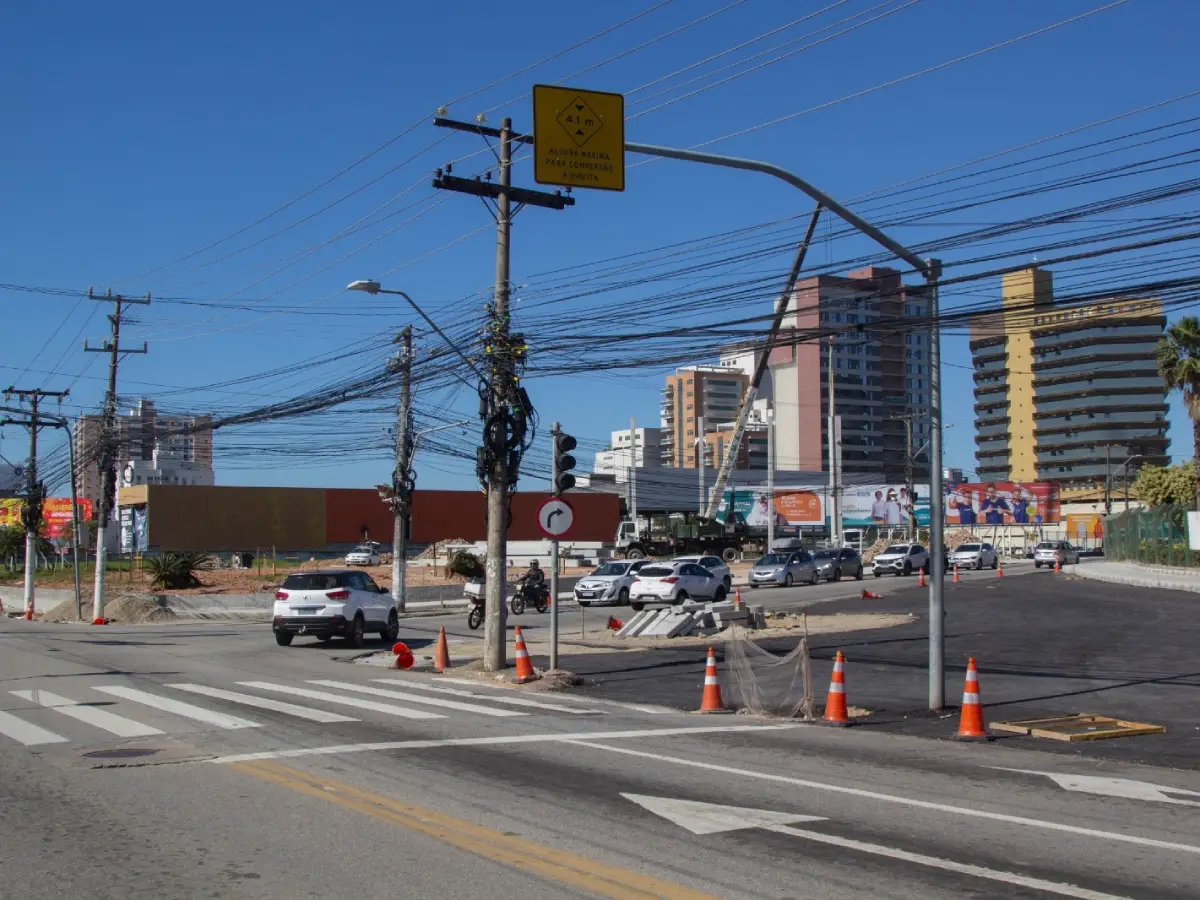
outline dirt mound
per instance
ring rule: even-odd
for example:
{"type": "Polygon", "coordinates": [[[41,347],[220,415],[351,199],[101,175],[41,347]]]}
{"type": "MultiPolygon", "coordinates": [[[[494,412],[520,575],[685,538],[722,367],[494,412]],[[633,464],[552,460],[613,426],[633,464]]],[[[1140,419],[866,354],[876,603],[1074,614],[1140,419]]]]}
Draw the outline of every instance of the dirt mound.
{"type": "MultiPolygon", "coordinates": [[[[104,609],[104,617],[120,623],[149,623],[173,620],[178,617],[166,604],[166,598],[155,595],[137,594],[129,594],[114,598],[106,603],[104,609]]],[[[76,614],[74,599],[61,603],[47,612],[43,617],[45,621],[56,622],[77,622],[82,620],[76,614]]],[[[91,601],[84,603],[82,621],[91,621],[92,617],[91,601]]]]}

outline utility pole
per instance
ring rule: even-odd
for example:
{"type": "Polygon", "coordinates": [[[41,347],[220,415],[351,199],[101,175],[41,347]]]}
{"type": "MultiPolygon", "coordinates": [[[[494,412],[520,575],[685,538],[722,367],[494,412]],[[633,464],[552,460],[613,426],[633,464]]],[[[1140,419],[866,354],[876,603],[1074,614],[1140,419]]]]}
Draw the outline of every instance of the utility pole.
{"type": "Polygon", "coordinates": [[[412,357],[412,329],[410,325],[404,327],[394,342],[401,344],[400,355],[392,362],[400,374],[400,392],[395,431],[395,464],[392,503],[394,513],[392,579],[392,594],[398,613],[404,613],[406,606],[406,538],[410,496],[413,485],[411,471],[412,427],[411,379],[412,357]]]}
{"type": "Polygon", "coordinates": [[[839,443],[836,411],[836,396],[834,366],[835,335],[829,335],[827,347],[827,430],[829,489],[831,501],[830,520],[830,535],[832,545],[839,548],[842,544],[841,513],[838,456],[839,443]]]}
{"type": "Polygon", "coordinates": [[[630,516],[636,524],[637,518],[637,490],[636,481],[637,475],[636,446],[637,442],[635,417],[630,417],[630,459],[629,480],[630,516]]]}
{"type": "Polygon", "coordinates": [[[477,473],[486,491],[487,541],[484,640],[484,670],[499,671],[506,667],[506,610],[507,536],[510,489],[516,487],[521,457],[527,445],[527,424],[534,410],[526,392],[518,386],[518,367],[525,362],[526,348],[522,336],[511,334],[509,305],[510,285],[510,234],[513,215],[529,205],[561,210],[574,204],[574,199],[559,192],[550,193],[511,186],[512,145],[514,137],[510,118],[503,119],[499,131],[476,124],[437,118],[435,125],[497,138],[497,180],[452,176],[450,164],[436,171],[432,186],[493,200],[493,211],[497,226],[494,293],[485,340],[490,364],[486,383],[480,385],[483,445],[477,452],[477,473]]]}
{"type": "Polygon", "coordinates": [[[111,338],[99,347],[93,348],[84,343],[84,352],[101,352],[109,354],[109,376],[104,408],[100,451],[98,461],[101,485],[97,516],[93,613],[93,624],[101,623],[103,619],[106,554],[105,544],[107,523],[115,504],[116,484],[116,449],[114,441],[117,396],[116,392],[118,365],[122,354],[145,354],[148,348],[144,342],[141,349],[123,349],[120,345],[120,329],[123,303],[147,305],[152,301],[149,294],[142,298],[130,298],[108,292],[103,296],[95,295],[89,288],[88,299],[114,302],[113,313],[109,315],[111,338]]]}
{"type": "MultiPolygon", "coordinates": [[[[699,495],[700,503],[698,512],[699,516],[705,516],[705,509],[709,506],[706,495],[705,474],[706,462],[705,458],[706,452],[706,441],[704,427],[705,419],[700,415],[697,419],[697,428],[696,449],[699,486],[699,495]]],[[[727,522],[730,517],[727,511],[727,522]]]]}
{"type": "Polygon", "coordinates": [[[916,413],[909,413],[890,416],[889,419],[902,421],[905,425],[906,435],[905,474],[905,483],[908,500],[911,506],[911,511],[907,514],[906,531],[906,539],[911,542],[916,540],[916,501],[914,479],[914,466],[915,458],[913,442],[913,419],[916,413]]]}
{"type": "Polygon", "coordinates": [[[774,451],[774,434],[775,426],[773,405],[769,403],[766,412],[767,452],[768,533],[766,549],[768,553],[773,551],[775,540],[775,502],[774,479],[775,468],[774,451]]]}
{"type": "Polygon", "coordinates": [[[1111,514],[1112,505],[1111,490],[1111,444],[1105,444],[1105,462],[1106,472],[1104,502],[1105,512],[1106,515],[1111,514]]]}
{"type": "Polygon", "coordinates": [[[929,706],[931,710],[941,710],[945,702],[944,637],[944,523],[943,446],[940,371],[940,339],[938,283],[942,273],[942,262],[936,258],[925,261],[924,275],[926,280],[930,321],[929,335],[930,391],[929,419],[930,425],[930,539],[929,622],[929,706]]]}
{"type": "Polygon", "coordinates": [[[18,402],[29,401],[30,409],[24,423],[20,423],[15,420],[5,420],[6,423],[23,424],[28,428],[30,440],[28,461],[26,467],[26,489],[22,512],[22,522],[25,532],[24,620],[33,620],[35,605],[35,579],[37,564],[37,547],[45,494],[44,487],[38,479],[37,460],[37,440],[42,418],[39,414],[40,399],[44,397],[53,397],[59,400],[69,395],[69,391],[53,392],[39,389],[25,390],[11,386],[3,392],[6,400],[14,396],[18,398],[18,402]]]}

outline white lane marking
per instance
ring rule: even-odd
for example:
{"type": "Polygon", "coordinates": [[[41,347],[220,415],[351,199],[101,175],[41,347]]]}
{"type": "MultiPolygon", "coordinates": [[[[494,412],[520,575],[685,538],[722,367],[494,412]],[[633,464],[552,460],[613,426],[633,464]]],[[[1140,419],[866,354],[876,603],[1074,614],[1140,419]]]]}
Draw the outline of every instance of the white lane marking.
{"type": "Polygon", "coordinates": [[[401,681],[394,679],[372,679],[374,682],[393,685],[402,685],[403,687],[472,699],[484,702],[495,702],[518,706],[580,715],[595,714],[604,714],[599,710],[564,706],[532,700],[521,697],[502,697],[495,696],[483,697],[467,691],[429,685],[423,682],[401,681]]]}
{"type": "Polygon", "coordinates": [[[187,718],[213,725],[219,728],[230,730],[259,727],[257,723],[216,712],[190,704],[125,686],[94,686],[95,690],[187,718]]]}
{"type": "Polygon", "coordinates": [[[581,742],[586,739],[610,739],[660,737],[732,732],[781,730],[801,726],[781,725],[754,725],[702,726],[686,728],[670,728],[618,731],[499,736],[470,738],[431,739],[350,744],[249,753],[215,758],[209,761],[219,764],[323,755],[338,755],[359,752],[426,749],[461,746],[495,746],[546,743],[568,743],[581,742]]]}
{"type": "Polygon", "coordinates": [[[754,771],[651,752],[594,743],[591,741],[603,739],[595,735],[567,742],[613,753],[671,763],[708,771],[713,771],[828,792],[887,802],[962,816],[1003,822],[1090,837],[1195,854],[1200,854],[1200,846],[1116,833],[1002,813],[993,812],[881,793],[864,789],[846,787],[765,772],[754,771]]]}
{"type": "Polygon", "coordinates": [[[984,879],[1001,882],[1083,900],[1129,900],[1123,896],[1099,892],[1069,884],[1049,881],[1016,873],[976,866],[847,838],[784,825],[768,826],[767,830],[851,850],[863,852],[984,879]]]}
{"type": "Polygon", "coordinates": [[[1122,778],[1060,773],[1002,767],[988,767],[1000,770],[1046,777],[1068,791],[1094,794],[1125,799],[1133,799],[1196,807],[1200,807],[1200,801],[1178,799],[1167,794],[1195,797],[1200,797],[1200,792],[1122,778]]]}
{"type": "Polygon", "coordinates": [[[255,682],[238,682],[242,686],[328,702],[338,705],[359,708],[410,719],[437,719],[446,717],[439,714],[359,698],[265,682],[255,682]]]}
{"type": "Polygon", "coordinates": [[[25,700],[34,703],[121,737],[135,737],[162,734],[161,730],[104,710],[81,704],[68,698],[43,690],[20,690],[9,692],[25,700]]]}
{"type": "Polygon", "coordinates": [[[66,743],[68,739],[39,726],[25,721],[4,711],[0,711],[0,733],[27,746],[54,743],[66,743]]]}
{"type": "MultiPolygon", "coordinates": [[[[686,714],[680,710],[662,706],[635,704],[598,698],[572,696],[565,694],[556,694],[554,700],[585,704],[600,704],[622,708],[650,714],[686,714]]],[[[442,676],[438,676],[438,683],[450,683],[473,687],[481,687],[513,694],[513,689],[480,681],[442,676]]]]}
{"type": "Polygon", "coordinates": [[[311,721],[325,723],[359,721],[352,717],[296,705],[268,698],[257,697],[252,695],[194,684],[185,683],[165,685],[168,687],[232,702],[282,713],[311,721]]]}
{"type": "Polygon", "coordinates": [[[333,680],[311,680],[307,683],[363,693],[414,703],[430,705],[479,715],[495,717],[515,717],[529,715],[524,712],[466,703],[435,697],[428,697],[404,691],[391,690],[333,680]]]}

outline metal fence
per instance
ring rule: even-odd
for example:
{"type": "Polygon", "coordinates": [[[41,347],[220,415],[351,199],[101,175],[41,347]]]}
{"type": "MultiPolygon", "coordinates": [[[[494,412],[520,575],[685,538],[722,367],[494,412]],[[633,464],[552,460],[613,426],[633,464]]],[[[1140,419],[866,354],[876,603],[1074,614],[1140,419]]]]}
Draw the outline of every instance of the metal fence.
{"type": "Polygon", "coordinates": [[[1163,565],[1200,567],[1200,553],[1188,549],[1187,506],[1166,505],[1143,509],[1126,511],[1103,519],[1105,556],[1111,560],[1163,565]]]}

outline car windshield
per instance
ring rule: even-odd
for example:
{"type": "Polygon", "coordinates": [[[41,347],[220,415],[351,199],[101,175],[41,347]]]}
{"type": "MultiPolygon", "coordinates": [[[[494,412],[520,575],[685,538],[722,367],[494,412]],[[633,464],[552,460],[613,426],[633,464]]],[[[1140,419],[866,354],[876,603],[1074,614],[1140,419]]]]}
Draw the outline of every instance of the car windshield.
{"type": "Polygon", "coordinates": [[[673,574],[674,570],[666,566],[648,566],[643,568],[638,572],[639,577],[665,577],[673,574]]]}
{"type": "Polygon", "coordinates": [[[699,564],[701,558],[695,557],[677,557],[672,561],[676,563],[693,564],[699,564]]]}
{"type": "Polygon", "coordinates": [[[839,556],[839,551],[834,549],[824,549],[818,551],[813,555],[815,559],[821,560],[824,559],[835,559],[839,556]]]}
{"type": "Polygon", "coordinates": [[[375,549],[372,545],[364,544],[359,544],[355,549],[355,551],[360,552],[371,552],[375,549]]]}
{"type": "Polygon", "coordinates": [[[756,566],[774,566],[785,565],[787,558],[785,555],[771,553],[765,555],[758,560],[756,566]]]}
{"type": "Polygon", "coordinates": [[[591,573],[594,576],[620,576],[625,574],[628,564],[622,563],[608,563],[599,567],[591,573]]]}
{"type": "Polygon", "coordinates": [[[980,544],[968,543],[966,544],[961,544],[956,548],[956,552],[978,552],[980,549],[980,544]]]}
{"type": "Polygon", "coordinates": [[[302,591],[313,590],[318,591],[335,589],[341,586],[340,581],[340,576],[336,574],[320,573],[307,573],[305,574],[294,574],[287,576],[282,585],[282,590],[291,590],[302,591]]]}
{"type": "Polygon", "coordinates": [[[908,553],[908,547],[905,545],[894,545],[887,547],[883,554],[898,554],[903,555],[908,553]]]}

